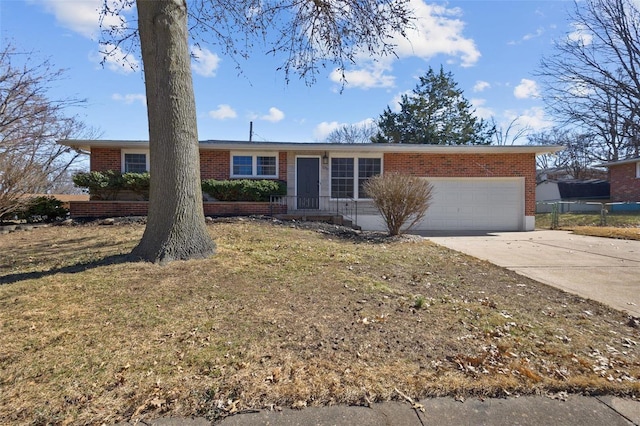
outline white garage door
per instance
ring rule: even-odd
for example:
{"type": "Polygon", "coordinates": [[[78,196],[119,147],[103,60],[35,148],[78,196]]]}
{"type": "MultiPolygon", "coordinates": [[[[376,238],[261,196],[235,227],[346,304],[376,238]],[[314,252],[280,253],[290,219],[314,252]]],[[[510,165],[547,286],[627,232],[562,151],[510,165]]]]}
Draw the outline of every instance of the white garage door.
{"type": "Polygon", "coordinates": [[[424,219],[415,229],[420,230],[471,230],[494,231],[518,231],[524,229],[524,178],[428,178],[434,188],[434,192],[431,205],[424,219]]]}

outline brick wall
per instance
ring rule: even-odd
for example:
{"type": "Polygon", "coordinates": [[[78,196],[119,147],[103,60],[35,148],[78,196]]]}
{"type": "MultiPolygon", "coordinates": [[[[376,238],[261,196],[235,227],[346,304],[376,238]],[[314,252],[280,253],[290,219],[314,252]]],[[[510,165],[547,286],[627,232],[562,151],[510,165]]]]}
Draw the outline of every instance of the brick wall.
{"type": "Polygon", "coordinates": [[[435,154],[401,153],[385,153],[384,158],[384,172],[400,172],[423,177],[525,177],[525,215],[530,216],[535,215],[535,193],[536,185],[535,154],[435,154]]]}
{"type": "MultiPolygon", "coordinates": [[[[148,211],[148,202],[106,201],[72,201],[70,204],[70,217],[111,217],[134,216],[146,216],[148,211]]],[[[229,216],[260,215],[283,214],[287,212],[287,205],[271,205],[265,202],[205,202],[203,204],[205,215],[210,216],[229,216]]]]}
{"type": "Polygon", "coordinates": [[[624,202],[631,201],[636,202],[640,201],[640,179],[636,178],[636,163],[630,163],[610,167],[609,171],[610,191],[611,201],[616,202],[624,202]]]}
{"type": "Polygon", "coordinates": [[[121,152],[119,148],[92,148],[90,158],[90,171],[103,171],[112,170],[120,172],[122,167],[121,152]]]}
{"type": "Polygon", "coordinates": [[[225,180],[230,178],[230,155],[229,151],[222,151],[200,150],[200,171],[202,180],[209,179],[225,180]]]}

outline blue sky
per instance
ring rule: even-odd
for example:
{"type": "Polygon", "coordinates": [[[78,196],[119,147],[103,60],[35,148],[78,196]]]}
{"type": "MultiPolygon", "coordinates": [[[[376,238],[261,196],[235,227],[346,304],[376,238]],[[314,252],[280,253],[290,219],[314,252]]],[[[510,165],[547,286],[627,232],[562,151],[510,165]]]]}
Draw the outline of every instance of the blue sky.
{"type": "MultiPolygon", "coordinates": [[[[224,56],[217,46],[201,44],[194,52],[200,58],[192,63],[200,139],[248,140],[250,120],[254,122],[254,141],[320,142],[336,126],[377,119],[387,105],[394,109],[401,94],[411,90],[429,66],[450,71],[476,109],[477,115],[505,126],[517,116],[519,123],[536,131],[552,124],[539,97],[540,88],[535,73],[542,55],[553,54],[553,41],[576,31],[567,17],[572,1],[473,0],[442,2],[411,0],[419,20],[414,31],[410,32],[410,42],[398,41],[397,58],[388,58],[375,62],[366,57],[347,70],[347,83],[342,92],[334,70],[328,69],[317,77],[317,81],[311,88],[295,77],[287,84],[283,72],[275,70],[281,63],[278,59],[259,53],[240,63],[243,73],[239,74],[234,61],[224,56]]],[[[147,129],[144,84],[141,70],[135,71],[111,61],[101,67],[98,42],[98,8],[103,0],[3,0],[0,4],[0,35],[3,43],[11,41],[19,51],[34,51],[40,60],[49,58],[56,67],[67,69],[66,78],[51,89],[52,97],[72,96],[88,100],[86,107],[76,111],[85,123],[101,129],[103,139],[147,139],[147,129]]],[[[134,63],[140,59],[131,57],[134,63]]]]}

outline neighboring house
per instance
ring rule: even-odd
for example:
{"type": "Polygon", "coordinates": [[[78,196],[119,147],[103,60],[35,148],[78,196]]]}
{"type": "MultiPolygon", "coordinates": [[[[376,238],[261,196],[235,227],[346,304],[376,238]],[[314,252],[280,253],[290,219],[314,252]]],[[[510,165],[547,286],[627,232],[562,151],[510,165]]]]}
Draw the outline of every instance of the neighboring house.
{"type": "MultiPolygon", "coordinates": [[[[201,141],[200,146],[201,179],[278,179],[287,182],[288,196],[275,201],[276,206],[253,203],[240,210],[239,204],[204,202],[206,215],[228,215],[244,213],[266,214],[273,212],[294,214],[301,211],[308,213],[336,212],[349,217],[365,230],[384,230],[384,224],[372,203],[363,192],[363,185],[370,176],[392,172],[400,172],[426,178],[434,185],[434,195],[425,219],[416,227],[420,230],[438,230],[527,231],[535,228],[536,155],[561,150],[559,146],[458,146],[395,144],[352,144],[201,141]]],[[[65,140],[61,143],[90,153],[90,167],[92,171],[114,170],[124,172],[149,170],[148,141],[65,140]]],[[[146,214],[146,201],[93,201],[71,204],[71,216],[104,216],[146,214]]]]}
{"type": "Polygon", "coordinates": [[[595,179],[602,180],[607,180],[607,175],[606,171],[590,167],[580,171],[580,176],[575,176],[571,169],[567,167],[556,167],[554,168],[541,169],[537,171],[537,182],[540,183],[547,181],[582,180],[591,180],[595,179]]]}
{"type": "MultiPolygon", "coordinates": [[[[607,168],[610,185],[610,201],[613,203],[640,203],[640,156],[628,159],[603,163],[597,166],[607,168]]],[[[639,205],[633,204],[629,206],[613,205],[611,209],[620,211],[627,210],[635,210],[639,209],[639,205]]]]}
{"type": "Polygon", "coordinates": [[[609,182],[597,179],[581,180],[576,180],[569,179],[565,180],[549,180],[539,183],[536,188],[536,192],[537,212],[542,213],[552,211],[552,204],[557,203],[560,212],[576,212],[601,211],[601,204],[586,204],[590,202],[596,202],[601,203],[609,201],[610,193],[610,189],[609,182]]]}

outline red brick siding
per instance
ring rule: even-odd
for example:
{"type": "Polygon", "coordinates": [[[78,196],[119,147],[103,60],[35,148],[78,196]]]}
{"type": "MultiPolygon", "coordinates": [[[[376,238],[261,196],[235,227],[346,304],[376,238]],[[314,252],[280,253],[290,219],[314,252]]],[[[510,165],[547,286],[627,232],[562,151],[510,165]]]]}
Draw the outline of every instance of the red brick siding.
{"type": "Polygon", "coordinates": [[[636,163],[630,163],[610,167],[609,170],[610,192],[611,201],[616,202],[621,202],[630,201],[636,202],[640,201],[640,179],[636,178],[636,163]]]}
{"type": "MultiPolygon", "coordinates": [[[[200,150],[201,175],[201,179],[212,179],[225,180],[230,178],[230,172],[231,168],[230,164],[231,160],[229,151],[200,150]]],[[[278,179],[286,181],[287,175],[287,152],[279,152],[278,155],[278,179]]]]}
{"type": "Polygon", "coordinates": [[[535,215],[535,193],[536,185],[535,154],[439,154],[385,153],[384,158],[384,172],[400,172],[423,177],[525,177],[525,215],[530,216],[535,215]]]}
{"type": "Polygon", "coordinates": [[[90,158],[90,171],[101,171],[112,170],[121,172],[122,162],[120,149],[116,148],[92,148],[90,158]]]}
{"type": "Polygon", "coordinates": [[[230,151],[221,151],[201,150],[200,154],[201,180],[210,179],[225,180],[230,178],[230,151]]]}
{"type": "MultiPolygon", "coordinates": [[[[148,202],[106,201],[84,201],[80,202],[72,201],[70,204],[70,213],[71,217],[108,217],[131,216],[146,216],[148,209],[148,202]]],[[[269,203],[251,202],[205,202],[203,204],[205,215],[210,216],[256,215],[283,214],[287,212],[287,205],[275,205],[271,206],[269,203]]]]}
{"type": "Polygon", "coordinates": [[[279,152],[279,161],[278,159],[279,164],[278,179],[283,181],[287,181],[287,153],[285,152],[279,152]]]}

